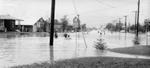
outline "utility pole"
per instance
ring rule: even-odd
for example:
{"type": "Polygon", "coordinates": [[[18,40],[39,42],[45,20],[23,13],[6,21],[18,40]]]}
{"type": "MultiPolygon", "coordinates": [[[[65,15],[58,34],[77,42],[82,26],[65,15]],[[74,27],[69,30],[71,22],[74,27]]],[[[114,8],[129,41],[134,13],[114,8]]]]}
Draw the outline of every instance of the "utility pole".
{"type": "Polygon", "coordinates": [[[139,18],[140,14],[139,16],[140,12],[140,0],[138,0],[138,5],[137,18],[137,31],[136,35],[138,38],[138,34],[139,28],[138,30],[139,24],[139,18]]]}
{"type": "Polygon", "coordinates": [[[81,22],[79,18],[80,15],[78,13],[77,17],[78,15],[79,25],[79,26],[81,30],[83,38],[86,48],[87,48],[86,40],[83,32],[82,26],[81,24],[80,26],[81,22]]]}
{"type": "Polygon", "coordinates": [[[127,16],[125,16],[125,39],[126,41],[126,37],[127,27],[127,16]]]}
{"type": "Polygon", "coordinates": [[[54,59],[53,61],[54,57],[53,53],[53,49],[54,35],[54,27],[55,13],[55,0],[51,0],[51,19],[50,32],[50,44],[49,42],[50,50],[50,61],[53,65],[53,63],[54,59]]]}
{"type": "Polygon", "coordinates": [[[146,45],[148,45],[148,37],[149,39],[148,34],[148,26],[149,26],[147,21],[146,26],[146,45]]]}
{"type": "Polygon", "coordinates": [[[135,28],[136,30],[137,20],[137,11],[135,11],[135,28]]]}
{"type": "Polygon", "coordinates": [[[125,16],[125,34],[127,31],[127,16],[125,16]]]}
{"type": "Polygon", "coordinates": [[[121,18],[119,18],[119,27],[118,25],[119,29],[119,41],[120,39],[120,35],[121,27],[120,23],[121,25],[121,18]]]}

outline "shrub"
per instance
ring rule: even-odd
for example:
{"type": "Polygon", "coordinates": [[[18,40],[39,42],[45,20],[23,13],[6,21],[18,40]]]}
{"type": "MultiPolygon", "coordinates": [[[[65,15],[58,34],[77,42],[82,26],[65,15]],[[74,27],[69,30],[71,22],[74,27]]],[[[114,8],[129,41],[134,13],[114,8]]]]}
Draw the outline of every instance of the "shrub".
{"type": "Polygon", "coordinates": [[[105,50],[106,48],[106,42],[105,44],[104,39],[97,39],[97,41],[95,45],[95,48],[101,50],[105,50]]]}

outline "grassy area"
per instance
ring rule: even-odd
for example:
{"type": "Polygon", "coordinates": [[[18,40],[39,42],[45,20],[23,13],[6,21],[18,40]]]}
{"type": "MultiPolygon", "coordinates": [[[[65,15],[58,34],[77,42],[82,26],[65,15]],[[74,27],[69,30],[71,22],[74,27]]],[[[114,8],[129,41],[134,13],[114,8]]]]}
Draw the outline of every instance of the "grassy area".
{"type": "Polygon", "coordinates": [[[121,48],[109,49],[109,50],[114,52],[123,53],[129,54],[142,55],[150,56],[150,46],[135,46],[131,47],[121,48]]]}
{"type": "Polygon", "coordinates": [[[150,60],[142,59],[137,59],[125,58],[121,58],[105,57],[91,57],[89,58],[90,57],[86,58],[72,59],[61,61],[54,62],[56,63],[53,65],[50,64],[45,62],[45,63],[37,64],[35,63],[36,64],[27,65],[12,67],[13,68],[150,68],[150,60]]]}

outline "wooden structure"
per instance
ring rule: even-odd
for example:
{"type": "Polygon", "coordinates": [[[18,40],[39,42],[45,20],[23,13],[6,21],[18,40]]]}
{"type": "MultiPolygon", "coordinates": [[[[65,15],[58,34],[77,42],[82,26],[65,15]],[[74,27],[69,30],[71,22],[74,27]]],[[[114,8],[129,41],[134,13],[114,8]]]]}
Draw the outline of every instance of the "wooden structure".
{"type": "Polygon", "coordinates": [[[20,23],[20,21],[24,21],[23,20],[13,17],[9,15],[0,15],[0,31],[2,32],[6,32],[15,31],[16,29],[15,24],[16,26],[16,22],[20,23]]]}
{"type": "Polygon", "coordinates": [[[20,24],[16,25],[17,29],[21,30],[19,31],[22,32],[33,32],[33,25],[18,25],[20,24]]]}

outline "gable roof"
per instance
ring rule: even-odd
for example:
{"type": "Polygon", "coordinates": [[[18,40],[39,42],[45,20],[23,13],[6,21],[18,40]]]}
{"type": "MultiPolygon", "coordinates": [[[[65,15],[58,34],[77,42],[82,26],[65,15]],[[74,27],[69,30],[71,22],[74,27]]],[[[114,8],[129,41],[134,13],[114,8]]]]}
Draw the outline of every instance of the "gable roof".
{"type": "Polygon", "coordinates": [[[45,23],[45,21],[42,17],[36,22],[41,22],[45,23]]]}
{"type": "Polygon", "coordinates": [[[7,20],[15,20],[24,21],[22,20],[9,15],[0,15],[0,19],[7,20]]]}

